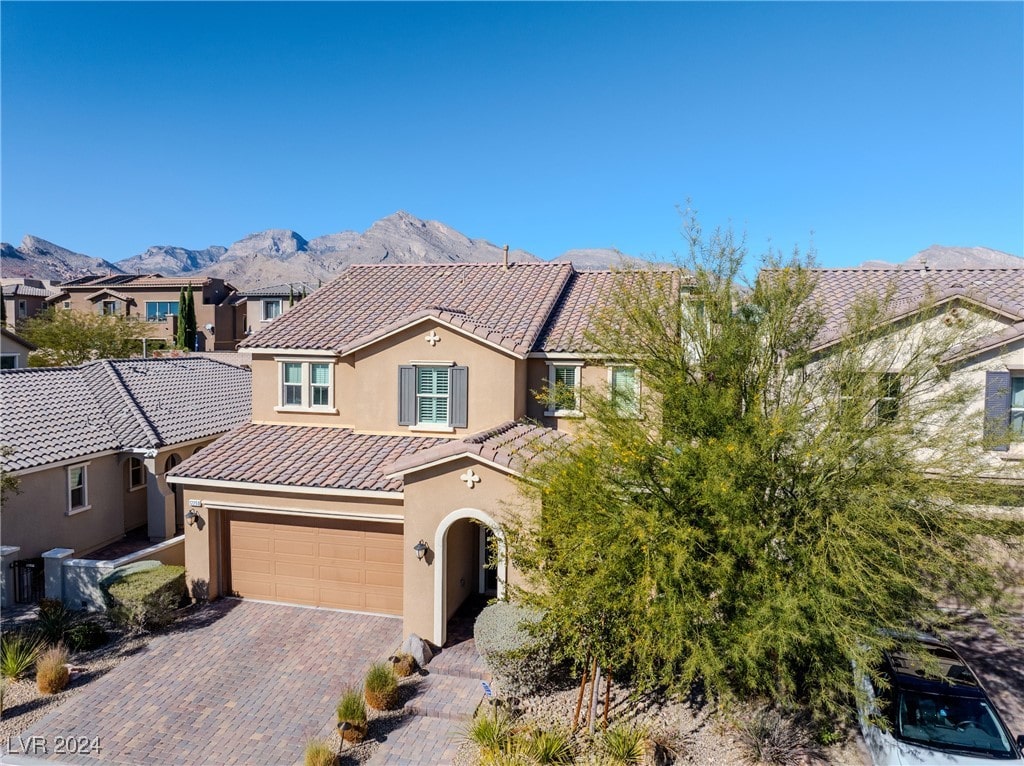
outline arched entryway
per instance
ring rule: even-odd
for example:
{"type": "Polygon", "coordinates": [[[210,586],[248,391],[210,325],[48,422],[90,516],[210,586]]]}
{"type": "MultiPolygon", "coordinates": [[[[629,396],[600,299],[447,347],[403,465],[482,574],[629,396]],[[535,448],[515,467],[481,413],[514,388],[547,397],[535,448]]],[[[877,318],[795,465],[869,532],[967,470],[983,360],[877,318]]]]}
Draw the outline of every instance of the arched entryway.
{"type": "Polygon", "coordinates": [[[432,640],[438,646],[443,646],[446,639],[448,620],[462,602],[471,595],[485,593],[493,583],[494,593],[498,598],[504,597],[506,574],[505,534],[491,516],[477,509],[463,508],[448,514],[437,527],[434,544],[434,628],[432,640]],[[491,534],[497,541],[497,564],[490,576],[485,565],[488,559],[487,542],[491,534]]]}

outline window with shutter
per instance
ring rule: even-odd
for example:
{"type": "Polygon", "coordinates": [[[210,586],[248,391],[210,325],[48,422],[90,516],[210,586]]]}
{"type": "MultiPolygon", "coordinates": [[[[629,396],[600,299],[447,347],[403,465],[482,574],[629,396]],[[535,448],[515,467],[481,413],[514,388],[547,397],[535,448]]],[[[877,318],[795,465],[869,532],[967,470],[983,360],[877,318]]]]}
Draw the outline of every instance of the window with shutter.
{"type": "Polygon", "coordinates": [[[1007,371],[987,371],[986,375],[984,425],[984,439],[988,449],[999,451],[1007,451],[1009,447],[1009,431],[1011,415],[1011,374],[1007,371]]]}
{"type": "Polygon", "coordinates": [[[619,415],[623,417],[637,417],[639,413],[639,390],[637,372],[636,367],[620,366],[613,366],[610,373],[611,377],[610,385],[612,402],[619,415]]]}
{"type": "Polygon", "coordinates": [[[548,400],[545,415],[552,416],[578,416],[580,408],[580,395],[582,364],[549,364],[549,377],[547,395],[548,400]]]}
{"type": "Polygon", "coordinates": [[[416,368],[417,376],[417,424],[448,426],[449,422],[449,367],[431,367],[421,366],[416,368]]]}

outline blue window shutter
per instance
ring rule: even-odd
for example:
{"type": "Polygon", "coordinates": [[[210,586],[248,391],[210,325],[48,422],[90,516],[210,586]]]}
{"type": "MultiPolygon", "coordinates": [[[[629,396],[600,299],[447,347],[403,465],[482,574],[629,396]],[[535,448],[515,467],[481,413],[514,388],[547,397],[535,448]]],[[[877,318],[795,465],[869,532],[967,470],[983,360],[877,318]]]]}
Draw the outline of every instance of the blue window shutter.
{"type": "Polygon", "coordinates": [[[456,366],[451,368],[450,379],[450,389],[451,409],[450,414],[452,427],[461,428],[468,428],[468,368],[464,366],[456,366]]]}
{"type": "Polygon", "coordinates": [[[399,369],[398,394],[398,419],[399,425],[408,426],[416,425],[416,368],[411,365],[401,365],[399,369]]]}
{"type": "Polygon", "coordinates": [[[984,439],[988,449],[1000,451],[1008,451],[1009,421],[1011,395],[1010,393],[1011,377],[1009,371],[987,371],[986,375],[984,429],[984,439]]]}

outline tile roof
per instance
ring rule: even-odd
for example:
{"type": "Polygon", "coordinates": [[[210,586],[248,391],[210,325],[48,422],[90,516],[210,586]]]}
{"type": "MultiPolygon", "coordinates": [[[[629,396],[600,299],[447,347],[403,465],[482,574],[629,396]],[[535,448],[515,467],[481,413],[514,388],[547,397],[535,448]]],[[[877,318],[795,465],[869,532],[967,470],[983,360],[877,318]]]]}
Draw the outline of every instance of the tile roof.
{"type": "Polygon", "coordinates": [[[239,344],[243,348],[299,348],[341,351],[367,343],[417,318],[437,317],[523,356],[531,349],[574,270],[571,264],[535,263],[514,263],[507,270],[500,264],[452,264],[350,265],[343,274],[303,300],[268,326],[239,344]]]}
{"type": "Polygon", "coordinates": [[[399,476],[440,460],[464,455],[476,456],[519,473],[540,452],[570,438],[569,434],[529,422],[519,421],[508,421],[494,428],[457,440],[451,440],[431,448],[419,451],[399,459],[384,469],[390,476],[399,476]]]}
{"type": "Polygon", "coordinates": [[[22,284],[11,284],[2,286],[2,294],[8,296],[13,296],[50,297],[58,293],[54,290],[22,284]]]}
{"type": "Polygon", "coordinates": [[[405,456],[441,445],[451,440],[434,437],[364,434],[341,428],[249,423],[229,433],[173,469],[170,475],[183,478],[274,484],[283,487],[313,487],[317,488],[401,492],[402,480],[386,476],[381,468],[405,456]]]}
{"type": "Polygon", "coordinates": [[[812,298],[824,314],[825,324],[815,343],[820,348],[837,341],[845,328],[845,316],[860,295],[891,296],[889,315],[894,319],[912,313],[921,307],[929,296],[936,301],[958,297],[973,300],[1009,317],[1024,320],[1024,269],[818,269],[812,272],[817,279],[812,298]]]}
{"type": "Polygon", "coordinates": [[[4,370],[0,375],[0,442],[14,451],[2,461],[6,470],[19,470],[112,449],[148,449],[220,434],[251,418],[251,373],[243,368],[200,357],[158,359],[100,360],[77,367],[4,370]]]}
{"type": "Polygon", "coordinates": [[[151,274],[133,275],[119,274],[102,276],[96,275],[81,277],[60,284],[59,288],[66,291],[68,287],[80,288],[95,288],[115,285],[123,289],[131,289],[143,287],[168,288],[192,287],[200,287],[217,278],[207,277],[195,277],[191,278],[178,276],[166,277],[159,274],[151,274]]]}
{"type": "Polygon", "coordinates": [[[239,291],[239,295],[246,297],[287,297],[291,294],[298,299],[302,294],[303,289],[308,295],[317,289],[315,286],[300,282],[290,284],[268,286],[239,291]]]}

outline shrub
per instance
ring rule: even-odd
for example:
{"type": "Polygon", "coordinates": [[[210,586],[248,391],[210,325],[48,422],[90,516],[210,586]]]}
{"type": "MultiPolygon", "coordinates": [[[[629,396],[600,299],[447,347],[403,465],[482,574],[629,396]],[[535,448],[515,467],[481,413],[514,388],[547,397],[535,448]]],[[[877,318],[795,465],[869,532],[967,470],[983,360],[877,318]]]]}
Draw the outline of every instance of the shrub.
{"type": "Polygon", "coordinates": [[[392,710],[398,703],[398,688],[397,679],[390,663],[382,662],[373,664],[367,673],[365,681],[365,693],[366,703],[371,707],[377,710],[392,710]]]}
{"type": "Polygon", "coordinates": [[[535,764],[558,766],[565,764],[571,764],[573,760],[573,752],[570,734],[563,730],[556,729],[554,730],[536,730],[529,739],[527,749],[530,756],[535,764]]]}
{"type": "Polygon", "coordinates": [[[315,739],[309,741],[306,745],[304,757],[304,766],[332,766],[336,763],[337,755],[328,742],[324,740],[315,739]]]}
{"type": "Polygon", "coordinates": [[[407,653],[398,653],[392,658],[393,668],[396,675],[400,678],[404,678],[410,676],[418,667],[416,661],[412,655],[407,653]]]}
{"type": "Polygon", "coordinates": [[[68,660],[68,652],[62,644],[58,644],[39,654],[36,664],[37,671],[36,675],[37,687],[42,694],[55,694],[61,692],[67,685],[70,679],[70,674],[67,666],[68,660]]]}
{"type": "Polygon", "coordinates": [[[173,621],[175,611],[185,598],[185,570],[182,566],[161,565],[156,567],[133,572],[106,580],[101,584],[112,620],[119,625],[133,631],[148,631],[164,627],[173,621]]]}
{"type": "Polygon", "coordinates": [[[339,724],[346,722],[350,725],[349,729],[341,731],[343,739],[350,742],[360,742],[365,737],[367,730],[367,713],[366,704],[362,693],[357,688],[351,687],[344,691],[337,705],[336,711],[339,724]]]}
{"type": "Polygon", "coordinates": [[[549,636],[533,634],[542,616],[539,612],[504,601],[500,601],[486,607],[477,618],[474,628],[474,636],[477,648],[502,691],[507,695],[517,697],[527,696],[542,690],[547,686],[552,675],[553,665],[552,643],[549,636]]]}
{"type": "Polygon", "coordinates": [[[18,679],[31,670],[40,654],[45,647],[44,642],[39,638],[15,632],[7,632],[0,636],[0,674],[6,678],[18,679]]]}
{"type": "Polygon", "coordinates": [[[35,626],[38,632],[47,644],[55,644],[63,641],[67,632],[75,620],[75,614],[59,599],[44,598],[39,601],[38,614],[35,626]]]}
{"type": "Polygon", "coordinates": [[[643,762],[646,750],[648,733],[646,728],[623,724],[613,726],[604,732],[601,737],[601,750],[610,762],[622,766],[631,766],[643,762]]]}
{"type": "Polygon", "coordinates": [[[99,621],[94,619],[84,619],[73,624],[65,633],[65,639],[71,651],[91,651],[105,644],[108,639],[107,631],[99,621]]]}
{"type": "Polygon", "coordinates": [[[483,710],[469,723],[464,733],[463,739],[476,745],[482,753],[498,754],[507,750],[513,739],[514,729],[511,717],[503,711],[494,714],[489,710],[483,710]]]}
{"type": "Polygon", "coordinates": [[[740,742],[744,747],[747,760],[751,763],[763,763],[775,766],[794,766],[805,763],[809,756],[814,756],[814,749],[805,726],[800,721],[785,717],[779,709],[763,707],[744,717],[737,725],[740,742]]]}

